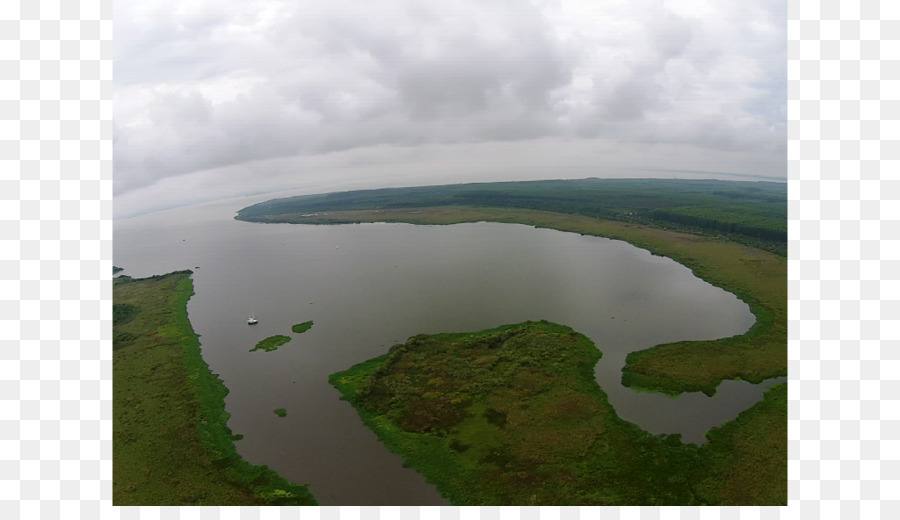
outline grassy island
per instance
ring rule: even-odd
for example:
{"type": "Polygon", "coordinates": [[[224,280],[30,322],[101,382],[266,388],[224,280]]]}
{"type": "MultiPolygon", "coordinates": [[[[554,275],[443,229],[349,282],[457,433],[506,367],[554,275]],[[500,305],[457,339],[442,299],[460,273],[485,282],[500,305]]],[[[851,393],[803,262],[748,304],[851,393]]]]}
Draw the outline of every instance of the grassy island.
{"type": "Polygon", "coordinates": [[[287,414],[286,409],[282,408],[278,408],[280,409],[275,409],[274,412],[277,416],[282,417],[286,417],[287,414]]]}
{"type": "Polygon", "coordinates": [[[313,321],[309,321],[293,325],[291,330],[295,333],[302,333],[308,331],[313,325],[313,321]]]}
{"type": "Polygon", "coordinates": [[[241,437],[228,429],[224,401],[227,389],[201,358],[199,341],[188,320],[186,305],[193,292],[191,271],[182,271],[138,280],[123,275],[113,280],[113,500],[115,506],[139,505],[315,505],[316,501],[306,487],[289,482],[267,467],[250,465],[238,455],[233,442],[241,437]]]}
{"type": "Polygon", "coordinates": [[[778,505],[786,503],[786,384],[771,388],[763,400],[731,422],[708,433],[709,441],[701,447],[682,443],[679,436],[650,434],[618,417],[594,378],[593,368],[602,354],[589,339],[567,327],[546,322],[529,322],[468,334],[420,335],[390,349],[389,353],[331,376],[330,381],[390,449],[405,457],[405,463],[422,473],[444,496],[457,505],[675,505],[732,504],[778,505]]]}
{"type": "Polygon", "coordinates": [[[288,336],[282,335],[275,335],[266,338],[258,342],[254,348],[249,351],[251,352],[259,350],[263,350],[267,352],[271,352],[278,349],[278,348],[292,339],[288,336]]]}

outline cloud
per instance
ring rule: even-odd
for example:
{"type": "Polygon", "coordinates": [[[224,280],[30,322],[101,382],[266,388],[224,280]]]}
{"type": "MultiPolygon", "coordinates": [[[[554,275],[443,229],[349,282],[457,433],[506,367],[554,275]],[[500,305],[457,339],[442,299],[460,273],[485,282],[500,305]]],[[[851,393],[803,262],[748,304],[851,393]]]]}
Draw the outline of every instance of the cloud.
{"type": "MultiPolygon", "coordinates": [[[[623,143],[639,157],[659,156],[659,151],[681,147],[750,159],[759,154],[758,169],[786,159],[786,48],[784,7],[770,1],[685,1],[669,6],[658,0],[618,1],[374,2],[156,0],[121,4],[116,11],[114,155],[116,195],[142,188],[166,178],[278,160],[303,164],[321,156],[360,149],[458,146],[459,154],[480,143],[581,142],[623,143]]],[[[246,167],[246,176],[266,176],[264,169],[246,167]]],[[[490,162],[496,170],[505,167],[499,158],[490,162]]]]}

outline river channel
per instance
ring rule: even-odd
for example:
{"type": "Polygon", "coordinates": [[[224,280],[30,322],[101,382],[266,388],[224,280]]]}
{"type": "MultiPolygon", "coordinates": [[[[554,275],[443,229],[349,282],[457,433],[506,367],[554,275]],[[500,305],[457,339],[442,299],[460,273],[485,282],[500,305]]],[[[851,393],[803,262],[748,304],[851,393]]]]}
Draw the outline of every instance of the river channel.
{"type": "Polygon", "coordinates": [[[203,358],[230,390],[225,402],[233,432],[245,436],[235,444],[243,457],[253,464],[265,464],[295,483],[308,483],[321,505],[426,505],[447,504],[434,488],[383,446],[327,381],[328,375],[386,352],[390,346],[418,333],[465,332],[541,318],[570,326],[591,338],[604,355],[596,369],[596,377],[620,416],[653,433],[680,433],[686,442],[703,443],[704,433],[760,400],[766,386],[728,380],[713,398],[694,392],[675,398],[635,392],[619,384],[626,353],[666,342],[720,338],[745,332],[755,321],[747,305],[732,295],[697,278],[683,265],[619,241],[512,224],[482,223],[439,226],[376,224],[325,226],[250,223],[232,220],[237,210],[253,202],[235,200],[160,212],[114,221],[114,264],[124,268],[123,274],[140,277],[192,268],[195,292],[188,305],[190,321],[200,337],[203,358]],[[273,352],[249,352],[258,340],[277,334],[292,336],[292,341],[273,352]],[[291,324],[313,320],[310,331],[293,335],[291,324]],[[248,327],[247,314],[254,312],[260,323],[248,327]],[[286,418],[272,413],[277,408],[287,409],[286,418]]]}

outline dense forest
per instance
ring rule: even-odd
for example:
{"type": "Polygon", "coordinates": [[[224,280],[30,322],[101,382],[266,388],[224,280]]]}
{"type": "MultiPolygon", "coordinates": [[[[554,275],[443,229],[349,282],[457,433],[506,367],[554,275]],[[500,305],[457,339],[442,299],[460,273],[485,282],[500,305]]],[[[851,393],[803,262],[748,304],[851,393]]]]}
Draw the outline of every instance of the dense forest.
{"type": "Polygon", "coordinates": [[[276,199],[244,208],[238,212],[236,219],[255,222],[299,222],[298,217],[323,212],[381,209],[388,210],[446,206],[517,208],[572,214],[604,219],[636,223],[706,235],[721,235],[732,240],[785,256],[787,251],[787,184],[775,182],[746,182],[711,180],[644,179],[591,179],[466,184],[354,191],[276,199]]]}

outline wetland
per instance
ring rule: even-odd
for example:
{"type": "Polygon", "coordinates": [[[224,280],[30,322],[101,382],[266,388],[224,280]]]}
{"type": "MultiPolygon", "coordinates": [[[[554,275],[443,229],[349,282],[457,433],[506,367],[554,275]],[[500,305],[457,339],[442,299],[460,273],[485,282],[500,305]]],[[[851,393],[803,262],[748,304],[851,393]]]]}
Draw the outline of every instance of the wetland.
{"type": "MultiPolygon", "coordinates": [[[[360,224],[329,226],[235,222],[227,217],[243,204],[234,202],[182,209],[116,223],[115,259],[131,276],[147,276],[192,265],[204,267],[193,274],[197,290],[187,307],[206,361],[230,389],[225,401],[233,431],[243,436],[235,447],[251,463],[268,465],[293,482],[307,482],[321,504],[446,504],[436,488],[383,444],[327,381],[328,376],[380,355],[413,336],[492,329],[500,324],[550,320],[584,334],[603,354],[592,374],[618,418],[650,437],[678,445],[683,452],[715,451],[717,481],[733,487],[733,493],[710,489],[691,495],[701,503],[777,502],[780,479],[754,497],[742,475],[751,475],[761,449],[779,448],[779,431],[739,427],[756,417],[778,418],[783,385],[776,385],[761,402],[765,389],[786,373],[782,307],[786,307],[784,258],[741,242],[626,222],[516,208],[464,207],[365,209],[328,217],[344,221],[403,220],[418,224],[360,224]],[[303,333],[304,349],[282,348],[264,356],[248,355],[246,346],[290,329],[298,314],[314,319],[317,326],[303,333]],[[245,317],[250,308],[262,317],[259,324],[247,328],[245,317]],[[291,411],[283,418],[270,412],[277,405],[291,411]],[[715,427],[718,442],[707,441],[706,433],[715,427]],[[630,355],[662,344],[650,355],[630,355]],[[422,225],[469,222],[446,227],[422,225]],[[687,371],[699,361],[709,366],[687,371]],[[635,245],[593,235],[625,239],[635,245]],[[723,344],[714,339],[737,336],[723,344]],[[373,483],[372,471],[384,477],[373,483]]],[[[682,499],[653,495],[664,502],[685,503],[682,499]]]]}

